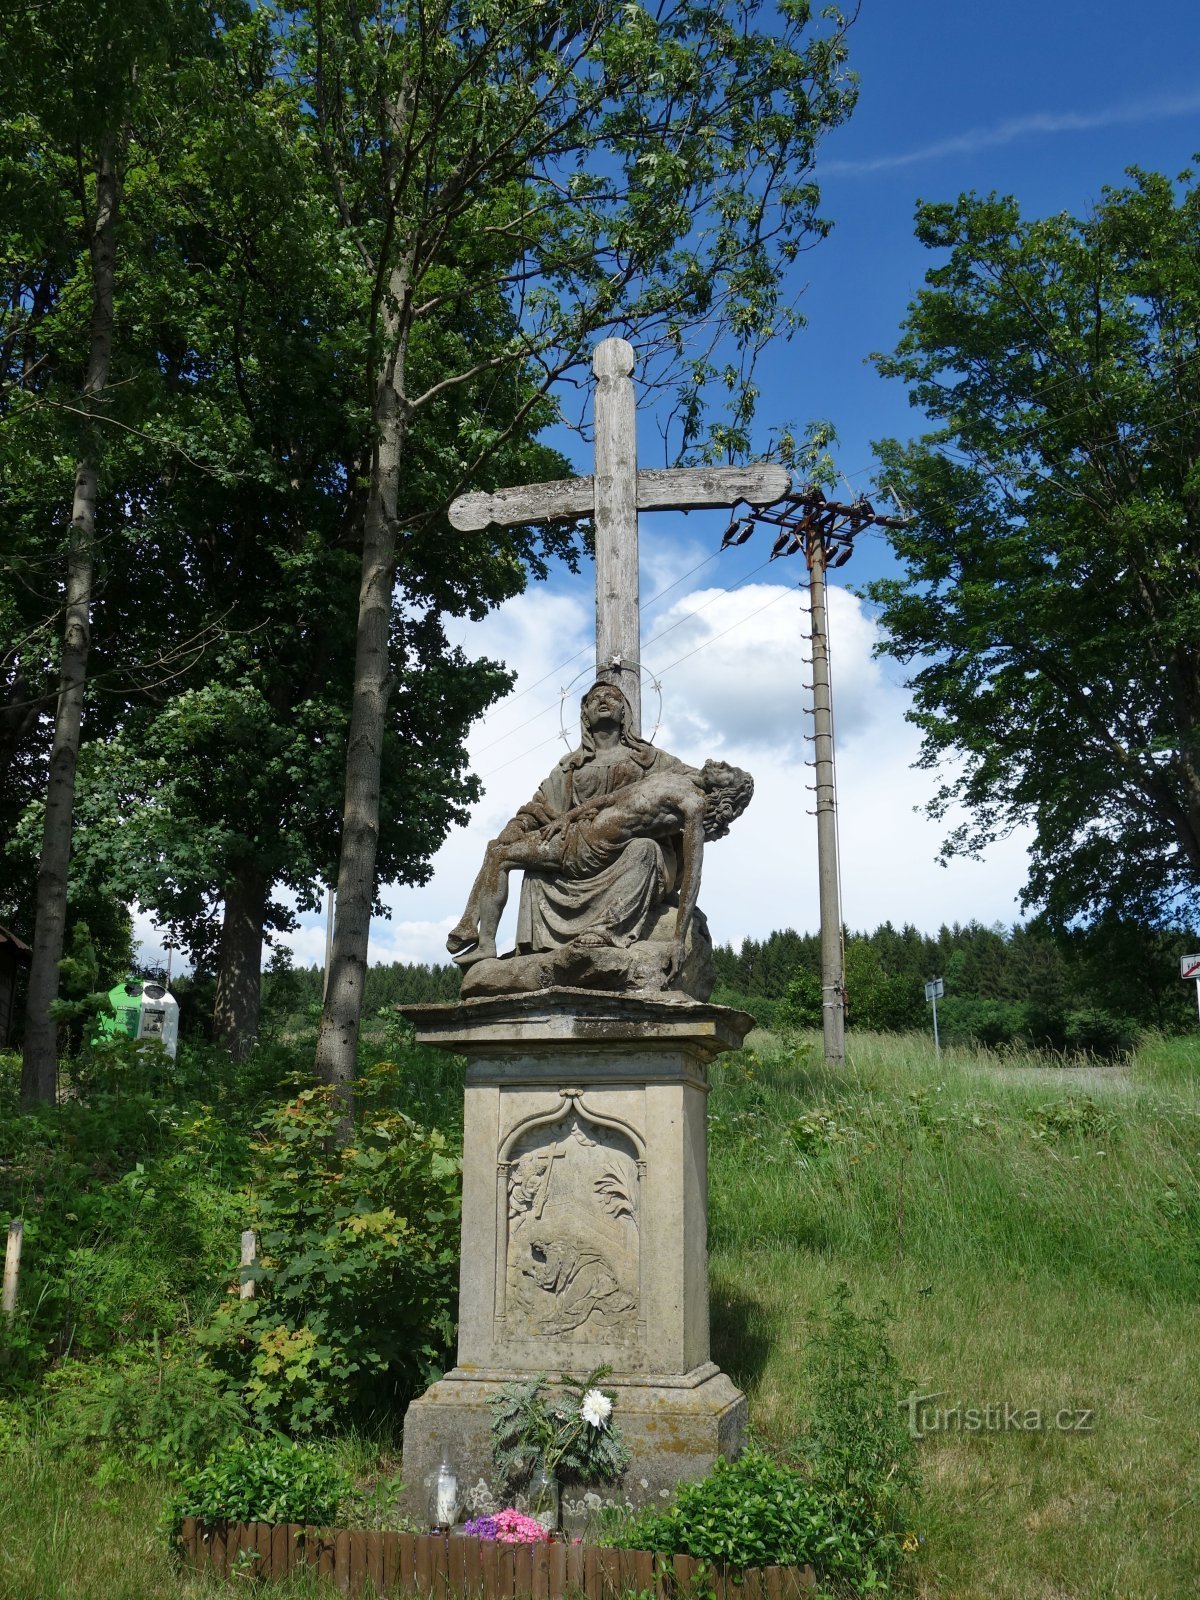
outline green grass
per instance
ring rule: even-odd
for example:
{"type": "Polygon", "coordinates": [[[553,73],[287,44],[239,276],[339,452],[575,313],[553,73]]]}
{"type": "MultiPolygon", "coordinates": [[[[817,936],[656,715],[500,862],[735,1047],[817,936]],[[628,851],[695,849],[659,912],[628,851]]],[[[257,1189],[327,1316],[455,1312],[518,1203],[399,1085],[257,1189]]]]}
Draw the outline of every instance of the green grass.
{"type": "MultiPolygon", "coordinates": [[[[749,1049],[715,1064],[710,1109],[710,1262],[714,1358],[749,1392],[752,1425],[765,1442],[789,1450],[805,1420],[801,1361],[809,1315],[844,1280],[864,1310],[883,1300],[893,1307],[892,1345],[918,1393],[945,1392],[940,1404],[1094,1411],[1094,1432],[934,1432],[919,1447],[925,1492],[912,1529],[922,1538],[904,1585],[919,1600],[1191,1600],[1200,1590],[1200,1039],[1150,1042],[1124,1067],[1056,1066],[1040,1056],[947,1050],[939,1063],[925,1039],[851,1035],[846,1070],[827,1071],[816,1039],[753,1035],[749,1049]]],[[[33,1444],[0,1455],[0,1600],[47,1600],[60,1596],[155,1600],[216,1590],[176,1570],[159,1524],[168,1487],[162,1480],[62,1456],[33,1444]]],[[[411,1094],[423,1110],[451,1120],[462,1102],[457,1064],[435,1056],[436,1069],[414,1060],[411,1094]]],[[[357,1436],[340,1441],[339,1452],[359,1479],[396,1471],[376,1442],[357,1436]]],[[[276,1590],[282,1600],[317,1592],[310,1579],[276,1590]]]]}
{"type": "Polygon", "coordinates": [[[935,1432],[919,1448],[927,1494],[915,1528],[924,1540],[914,1563],[913,1592],[965,1600],[1093,1600],[1124,1595],[1153,1600],[1195,1595],[1200,1578],[1200,1432],[1196,1403],[1200,1337],[1200,1047],[1179,1040],[1146,1046],[1126,1069],[1047,1069],[1042,1058],[945,1051],[940,1064],[920,1039],[851,1038],[845,1072],[827,1072],[814,1039],[786,1048],[758,1034],[748,1050],[717,1065],[711,1107],[710,1228],[714,1355],[749,1393],[752,1423],[768,1441],[785,1448],[803,1422],[803,1397],[797,1376],[807,1316],[840,1279],[849,1282],[862,1306],[884,1299],[894,1310],[893,1347],[918,1393],[945,1392],[941,1405],[1093,1410],[1094,1432],[935,1432]]]}

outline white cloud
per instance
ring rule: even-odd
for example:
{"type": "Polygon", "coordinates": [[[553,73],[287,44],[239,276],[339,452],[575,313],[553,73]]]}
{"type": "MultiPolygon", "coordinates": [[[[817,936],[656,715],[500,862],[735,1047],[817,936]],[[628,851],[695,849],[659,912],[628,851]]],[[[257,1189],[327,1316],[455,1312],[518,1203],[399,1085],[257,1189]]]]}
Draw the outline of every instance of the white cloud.
{"type": "Polygon", "coordinates": [[[1133,125],[1192,115],[1200,110],[1200,93],[1131,102],[1091,112],[1056,111],[1023,115],[986,127],[976,128],[903,152],[862,159],[834,159],[820,163],[819,175],[861,176],[900,169],[928,161],[999,147],[1030,137],[1087,131],[1116,126],[1133,125]]]}

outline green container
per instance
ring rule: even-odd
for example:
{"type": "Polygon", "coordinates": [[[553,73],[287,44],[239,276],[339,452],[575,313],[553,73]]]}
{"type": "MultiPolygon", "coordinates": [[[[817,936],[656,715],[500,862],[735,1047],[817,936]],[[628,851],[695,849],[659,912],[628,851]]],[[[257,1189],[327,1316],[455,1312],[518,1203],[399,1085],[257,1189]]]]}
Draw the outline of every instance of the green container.
{"type": "Polygon", "coordinates": [[[123,1037],[159,1043],[173,1060],[176,1056],[178,1044],[179,1004],[165,986],[153,979],[131,978],[111,988],[108,997],[115,1014],[98,1018],[94,1037],[98,1039],[123,1037]]]}
{"type": "Polygon", "coordinates": [[[141,1017],[143,984],[140,979],[116,984],[109,992],[108,997],[115,1015],[98,1017],[98,1032],[101,1037],[123,1037],[137,1038],[141,1017]]]}

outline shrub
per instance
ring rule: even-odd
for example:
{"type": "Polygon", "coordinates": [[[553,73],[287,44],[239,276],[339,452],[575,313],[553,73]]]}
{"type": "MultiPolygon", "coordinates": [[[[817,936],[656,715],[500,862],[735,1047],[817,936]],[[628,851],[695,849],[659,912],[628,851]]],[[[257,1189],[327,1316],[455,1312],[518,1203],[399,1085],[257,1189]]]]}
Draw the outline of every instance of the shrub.
{"type": "Polygon", "coordinates": [[[839,1283],[828,1303],[813,1316],[803,1362],[807,1400],[807,1424],[803,1445],[816,1479],[828,1488],[862,1497],[878,1511],[916,1487],[915,1448],[900,1405],[906,1388],[885,1333],[892,1314],[886,1305],[863,1315],[854,1311],[848,1286],[839,1283]]]}
{"type": "Polygon", "coordinates": [[[350,1143],[339,1142],[340,1108],[328,1086],[309,1088],[265,1118],[251,1197],[262,1253],[255,1300],[229,1299],[197,1337],[242,1385],[247,1402],[262,1425],[300,1433],[323,1431],[338,1417],[400,1410],[412,1393],[439,1375],[453,1336],[457,1277],[460,1161],[450,1155],[442,1133],[424,1129],[385,1104],[397,1069],[382,1062],[356,1084],[357,1120],[350,1143]]]}
{"type": "Polygon", "coordinates": [[[828,1508],[813,1484],[797,1470],[778,1463],[758,1447],[750,1445],[735,1462],[719,1459],[710,1475],[699,1481],[679,1486],[672,1505],[664,1511],[648,1511],[636,1518],[625,1534],[626,1543],[635,1548],[685,1554],[742,1569],[766,1565],[797,1565],[811,1560],[815,1564],[836,1534],[828,1508]]]}
{"type": "Polygon", "coordinates": [[[711,999],[713,1004],[725,1005],[744,1011],[753,1017],[757,1027],[773,1030],[777,1025],[778,1000],[758,995],[748,995],[725,984],[718,984],[714,989],[711,999]]]}
{"type": "Polygon", "coordinates": [[[837,1536],[822,1558],[829,1572],[863,1590],[883,1586],[900,1561],[905,1514],[917,1493],[916,1449],[900,1405],[906,1388],[885,1333],[892,1314],[885,1305],[866,1315],[854,1312],[848,1286],[842,1283],[812,1321],[803,1363],[808,1417],[802,1447],[812,1468],[812,1484],[828,1508],[837,1536]]]}
{"type": "Polygon", "coordinates": [[[753,1445],[735,1462],[719,1461],[707,1479],[680,1487],[669,1510],[644,1512],[625,1533],[629,1545],[670,1553],[680,1552],[735,1567],[811,1563],[824,1583],[858,1595],[885,1591],[902,1556],[903,1515],[916,1490],[915,1448],[899,1404],[904,1386],[886,1338],[887,1309],[861,1316],[852,1309],[848,1287],[840,1285],[828,1305],[814,1317],[804,1361],[809,1407],[807,1430],[801,1443],[808,1462],[804,1472],[778,1462],[753,1445]]]}
{"type": "Polygon", "coordinates": [[[8,1332],[7,1357],[0,1379],[3,1387],[26,1388],[55,1357],[107,1356],[125,1346],[144,1347],[153,1337],[168,1338],[181,1323],[208,1315],[236,1261],[236,1242],[246,1207],[233,1188],[244,1178],[247,1146],[208,1114],[184,1116],[147,1092],[97,1090],[90,1103],[76,1098],[20,1116],[0,1116],[0,1216],[20,1215],[25,1222],[25,1252],[17,1313],[8,1332]]]}
{"type": "Polygon", "coordinates": [[[1118,1017],[1097,1008],[1069,1012],[1066,1020],[1065,1035],[1067,1049],[1075,1053],[1095,1055],[1112,1059],[1130,1054],[1136,1046],[1140,1029],[1131,1019],[1118,1017]]]}
{"type": "Polygon", "coordinates": [[[796,972],[789,981],[784,997],[776,1006],[775,1025],[781,1029],[821,1029],[823,1020],[823,997],[820,979],[815,973],[802,969],[796,972]]]}
{"type": "Polygon", "coordinates": [[[943,1041],[977,1043],[993,1050],[1011,1043],[1020,1037],[1026,1025],[1026,1008],[1018,1002],[1006,1000],[991,1000],[947,994],[939,1004],[939,1030],[943,1041]]]}
{"type": "Polygon", "coordinates": [[[222,1374],[196,1361],[193,1352],[182,1350],[162,1356],[156,1350],[120,1351],[108,1363],[63,1362],[48,1375],[44,1387],[50,1403],[46,1418],[47,1435],[59,1445],[97,1447],[111,1451],[146,1468],[179,1470],[196,1464],[234,1440],[247,1423],[247,1411],[222,1374]]]}
{"type": "Polygon", "coordinates": [[[173,1505],[176,1521],[189,1515],[210,1523],[218,1520],[310,1523],[324,1526],[335,1521],[339,1504],[352,1488],[348,1474],[322,1449],[276,1437],[240,1439],[181,1480],[173,1505]]]}

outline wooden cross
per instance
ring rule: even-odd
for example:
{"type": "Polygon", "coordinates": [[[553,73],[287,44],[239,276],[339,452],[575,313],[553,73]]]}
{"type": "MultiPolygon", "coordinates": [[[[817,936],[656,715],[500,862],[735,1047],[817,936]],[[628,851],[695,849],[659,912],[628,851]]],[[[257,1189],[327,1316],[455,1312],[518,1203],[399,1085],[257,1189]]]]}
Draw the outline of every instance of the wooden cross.
{"type": "Polygon", "coordinates": [[[730,507],[742,503],[757,507],[772,504],[790,491],[790,476],[782,466],[762,462],[739,468],[637,469],[633,347],[625,339],[607,338],[596,347],[592,365],[597,381],[595,399],[595,475],[461,496],[449,508],[450,523],[461,531],[478,531],[489,527],[594,517],[596,573],[596,675],[618,684],[633,709],[633,732],[640,733],[640,673],[638,517],[639,510],[730,507]]]}

